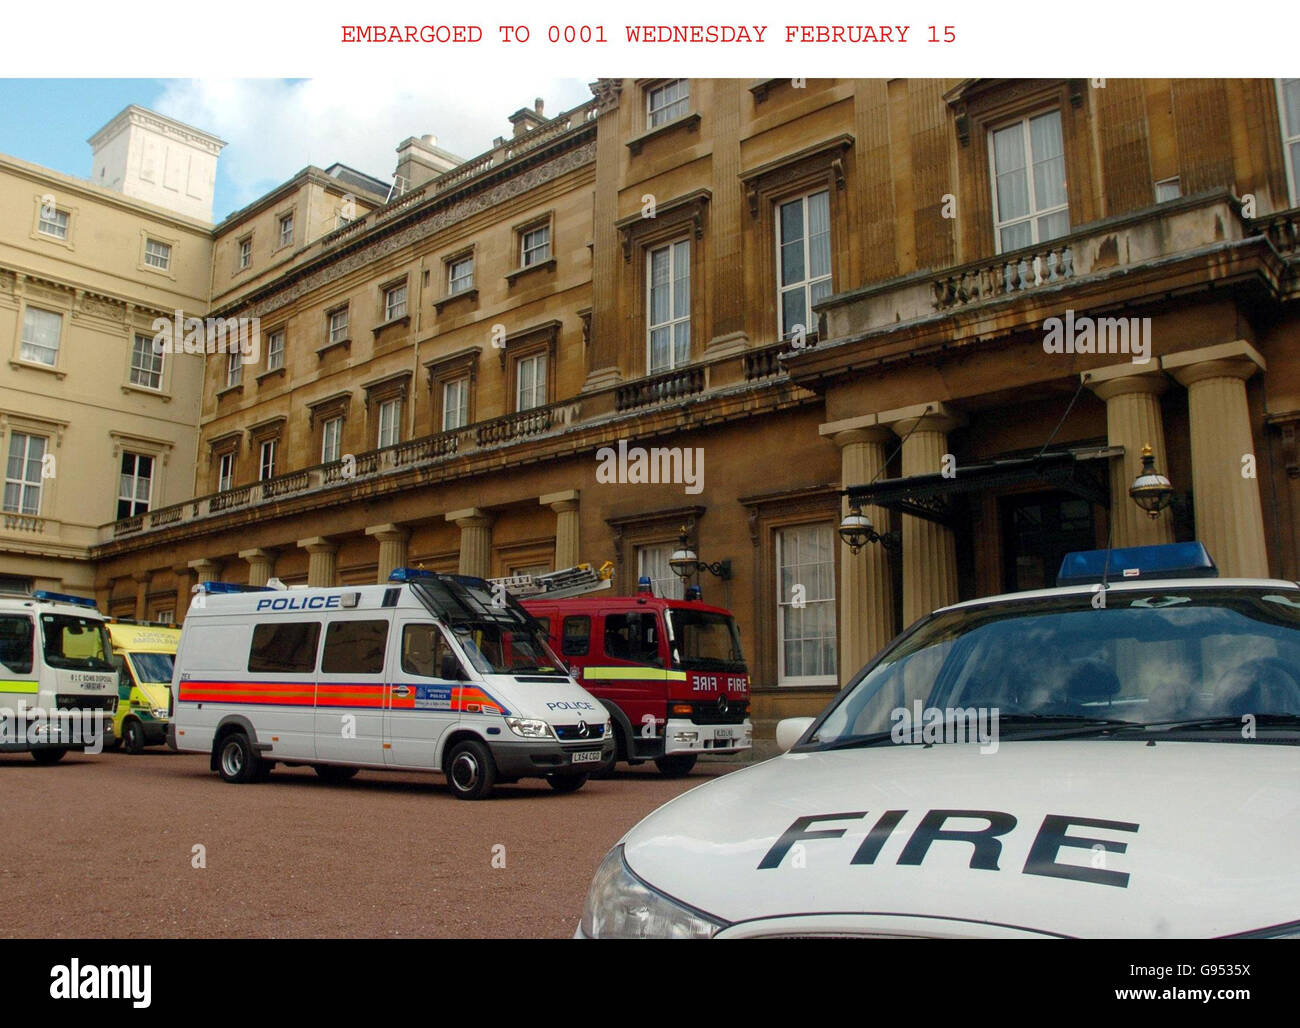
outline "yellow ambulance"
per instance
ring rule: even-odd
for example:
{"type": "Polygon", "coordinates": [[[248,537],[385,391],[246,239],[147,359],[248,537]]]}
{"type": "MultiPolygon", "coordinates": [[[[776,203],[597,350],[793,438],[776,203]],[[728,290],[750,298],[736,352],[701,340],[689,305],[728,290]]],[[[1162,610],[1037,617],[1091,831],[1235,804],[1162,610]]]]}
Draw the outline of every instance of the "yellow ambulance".
{"type": "Polygon", "coordinates": [[[114,720],[114,736],[128,754],[140,753],[145,746],[164,743],[168,721],[171,679],[181,629],[167,626],[119,620],[107,625],[115,656],[120,659],[117,709],[114,720]]]}

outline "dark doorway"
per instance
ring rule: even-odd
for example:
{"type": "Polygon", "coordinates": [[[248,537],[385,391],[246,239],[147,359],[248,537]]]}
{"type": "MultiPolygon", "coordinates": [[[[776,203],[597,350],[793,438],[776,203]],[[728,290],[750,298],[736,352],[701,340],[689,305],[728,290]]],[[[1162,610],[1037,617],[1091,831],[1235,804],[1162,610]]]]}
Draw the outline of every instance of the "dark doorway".
{"type": "Polygon", "coordinates": [[[1062,491],[1053,490],[1000,497],[999,503],[1002,527],[1002,545],[1004,572],[1004,590],[1010,592],[1053,587],[1062,558],[1070,551],[1096,549],[1096,531],[1093,506],[1089,501],[1062,491]]]}

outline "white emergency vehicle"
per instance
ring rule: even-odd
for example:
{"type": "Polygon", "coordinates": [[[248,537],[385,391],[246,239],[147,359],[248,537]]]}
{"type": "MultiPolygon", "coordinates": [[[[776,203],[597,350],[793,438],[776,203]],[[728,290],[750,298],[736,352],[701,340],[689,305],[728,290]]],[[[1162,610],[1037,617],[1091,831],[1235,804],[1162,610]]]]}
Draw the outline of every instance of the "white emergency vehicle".
{"type": "Polygon", "coordinates": [[[776,730],[785,754],[685,793],[640,822],[612,849],[595,874],[577,934],[588,937],[762,937],[840,936],[919,937],[1300,937],[1300,589],[1295,582],[1219,579],[1199,543],[1068,554],[1056,588],[965,602],[930,614],[892,643],[815,719],[787,719],[776,730]]]}
{"type": "Polygon", "coordinates": [[[213,769],[228,783],[262,781],[276,764],[311,765],[326,781],[344,781],[362,768],[443,771],[456,797],[469,800],[488,797],[495,784],[542,776],[556,791],[574,792],[613,751],[613,736],[604,707],[577,684],[550,650],[536,622],[507,594],[481,579],[399,568],[385,585],[281,590],[201,582],[183,625],[172,684],[173,714],[168,727],[168,742],[175,750],[209,752],[213,769]]]}
{"type": "Polygon", "coordinates": [[[0,752],[29,751],[39,764],[55,764],[73,747],[98,752],[113,741],[112,717],[117,703],[117,672],[103,618],[92,599],[39,590],[32,593],[0,593],[0,752]]]}

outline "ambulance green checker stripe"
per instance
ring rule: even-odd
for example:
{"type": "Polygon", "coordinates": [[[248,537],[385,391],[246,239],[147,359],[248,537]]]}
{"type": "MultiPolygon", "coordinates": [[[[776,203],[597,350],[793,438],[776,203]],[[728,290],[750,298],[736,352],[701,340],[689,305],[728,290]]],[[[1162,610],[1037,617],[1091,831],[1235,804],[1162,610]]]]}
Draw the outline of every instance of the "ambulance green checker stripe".
{"type": "Polygon", "coordinates": [[[37,681],[11,680],[0,680],[0,692],[6,692],[20,694],[35,694],[39,692],[39,685],[37,681]]]}
{"type": "Polygon", "coordinates": [[[642,667],[588,667],[583,670],[584,677],[593,680],[640,680],[687,681],[686,672],[642,667]]]}

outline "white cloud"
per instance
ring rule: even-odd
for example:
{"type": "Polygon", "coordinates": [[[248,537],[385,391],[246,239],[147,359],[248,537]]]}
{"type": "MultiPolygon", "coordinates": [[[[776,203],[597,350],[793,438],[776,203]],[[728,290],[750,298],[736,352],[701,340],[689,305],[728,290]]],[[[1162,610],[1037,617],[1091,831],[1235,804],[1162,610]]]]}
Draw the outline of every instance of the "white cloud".
{"type": "Polygon", "coordinates": [[[582,103],[591,96],[585,81],[570,79],[524,79],[501,81],[493,76],[480,76],[472,89],[450,78],[398,74],[370,84],[354,78],[321,78],[293,81],[261,79],[173,80],[151,106],[163,113],[221,137],[228,142],[219,162],[217,220],[249,203],[309,164],[324,167],[338,161],[387,180],[396,165],[395,147],[408,136],[436,135],[438,146],[467,159],[488,150],[496,136],[509,136],[508,115],[542,97],[549,117],[582,103]]]}

